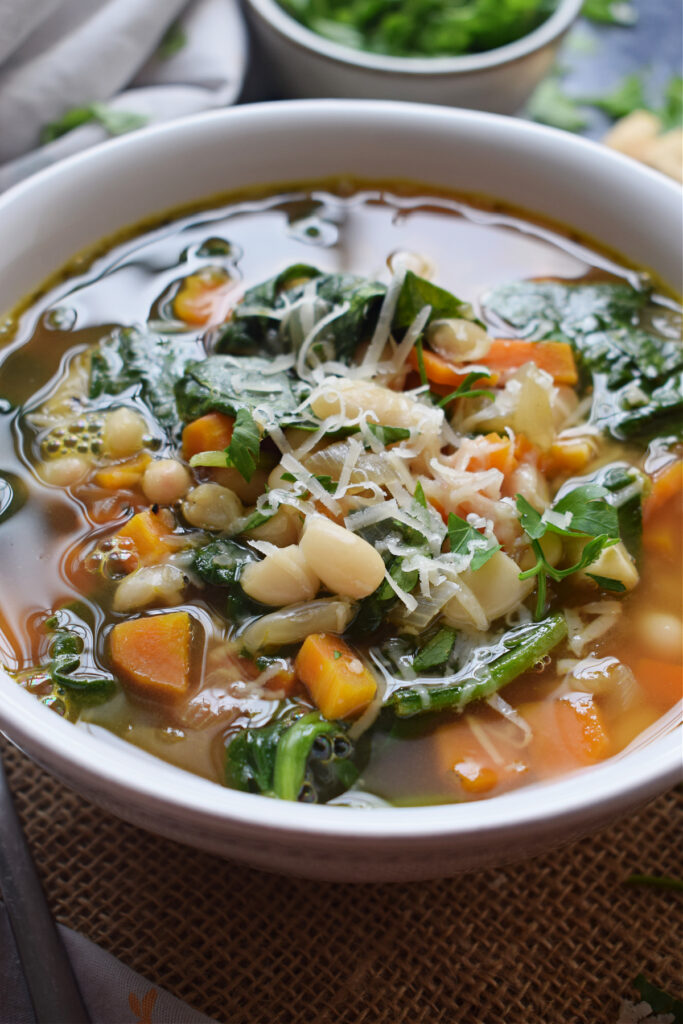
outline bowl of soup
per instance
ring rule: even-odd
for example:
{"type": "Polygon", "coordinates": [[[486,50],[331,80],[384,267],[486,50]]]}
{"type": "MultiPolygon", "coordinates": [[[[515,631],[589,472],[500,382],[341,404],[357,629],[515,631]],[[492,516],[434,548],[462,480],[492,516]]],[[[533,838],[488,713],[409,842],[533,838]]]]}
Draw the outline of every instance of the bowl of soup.
{"type": "Polygon", "coordinates": [[[524,5],[470,0],[461,6],[435,0],[421,6],[396,2],[373,6],[340,1],[325,5],[287,0],[247,0],[245,12],[271,73],[283,93],[289,97],[365,97],[444,104],[513,114],[523,106],[537,84],[550,70],[564,36],[580,13],[581,0],[532,0],[524,5]]]}
{"type": "Polygon", "coordinates": [[[406,104],[320,101],[259,106],[206,115],[108,144],[38,175],[0,199],[0,236],[13,256],[0,284],[4,339],[0,367],[0,651],[0,724],[12,741],[79,792],[128,820],[173,838],[272,870],[345,880],[426,878],[528,855],[577,836],[641,804],[673,783],[680,771],[682,375],[678,281],[680,252],[669,226],[680,213],[680,190],[660,176],[585,141],[504,117],[406,104]]]}

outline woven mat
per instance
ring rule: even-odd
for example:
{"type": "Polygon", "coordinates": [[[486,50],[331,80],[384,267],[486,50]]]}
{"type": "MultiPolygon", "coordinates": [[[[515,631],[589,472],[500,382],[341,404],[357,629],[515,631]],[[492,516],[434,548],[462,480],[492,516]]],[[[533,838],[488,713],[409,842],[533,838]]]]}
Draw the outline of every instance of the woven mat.
{"type": "Polygon", "coordinates": [[[173,994],[224,1024],[587,1024],[615,1024],[622,998],[636,998],[629,981],[640,972],[672,993],[680,989],[682,896],[676,892],[623,885],[623,879],[633,872],[680,874],[683,798],[682,788],[664,795],[638,815],[564,850],[515,866],[428,883],[352,886],[284,879],[236,865],[153,836],[108,816],[67,790],[9,745],[4,743],[7,771],[55,915],[173,994]]]}

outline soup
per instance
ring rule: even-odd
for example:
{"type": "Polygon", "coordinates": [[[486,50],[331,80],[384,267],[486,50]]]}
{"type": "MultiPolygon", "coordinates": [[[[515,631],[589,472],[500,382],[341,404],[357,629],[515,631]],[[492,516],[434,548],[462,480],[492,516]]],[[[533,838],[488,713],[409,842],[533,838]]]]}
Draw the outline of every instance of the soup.
{"type": "Polygon", "coordinates": [[[581,242],[504,209],[398,187],[341,185],[302,187],[185,215],[118,243],[28,306],[0,364],[2,471],[0,475],[0,623],[2,663],[19,684],[79,728],[107,730],[171,763],[233,788],[284,799],[372,806],[470,801],[587,767],[618,753],[675,705],[681,689],[682,352],[679,308],[646,278],[581,242]]]}

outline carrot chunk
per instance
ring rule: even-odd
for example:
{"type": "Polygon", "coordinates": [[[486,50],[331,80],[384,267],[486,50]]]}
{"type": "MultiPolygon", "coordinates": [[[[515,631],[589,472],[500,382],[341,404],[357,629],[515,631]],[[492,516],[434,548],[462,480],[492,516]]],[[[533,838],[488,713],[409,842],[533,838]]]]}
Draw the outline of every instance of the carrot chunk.
{"type": "Polygon", "coordinates": [[[156,701],[174,703],[187,697],[190,686],[190,661],[192,630],[190,615],[184,610],[129,620],[116,624],[110,633],[110,655],[113,669],[124,685],[139,696],[156,701]]]}
{"type": "Polygon", "coordinates": [[[214,451],[224,449],[230,444],[234,426],[234,418],[219,412],[211,412],[187,424],[184,428],[182,434],[182,453],[184,458],[188,460],[194,455],[206,451],[214,451]]]}
{"type": "Polygon", "coordinates": [[[133,487],[138,483],[151,459],[150,455],[145,452],[133,458],[117,464],[103,468],[96,473],[95,481],[99,486],[109,490],[121,490],[133,487]]]}
{"type": "Polygon", "coordinates": [[[636,678],[653,702],[659,706],[665,708],[674,704],[683,694],[683,665],[650,658],[639,658],[635,667],[636,678]]]}
{"type": "Polygon", "coordinates": [[[520,339],[494,339],[488,353],[482,362],[493,371],[514,370],[531,361],[552,376],[555,383],[573,386],[578,382],[578,374],[571,346],[565,342],[533,342],[520,339]]]}
{"type": "Polygon", "coordinates": [[[377,686],[375,679],[349,646],[336,636],[322,633],[309,635],[304,642],[295,660],[295,671],[324,717],[331,720],[356,716],[365,710],[376,694],[377,686]]]}
{"type": "Polygon", "coordinates": [[[608,756],[610,749],[610,741],[601,712],[591,694],[575,692],[556,700],[538,702],[520,706],[519,712],[532,729],[532,738],[528,751],[534,771],[541,777],[548,777],[592,764],[608,756]]]}
{"type": "Polygon", "coordinates": [[[683,492],[683,460],[677,460],[671,464],[658,474],[654,478],[651,492],[644,503],[643,510],[643,517],[646,522],[652,518],[657,511],[678,495],[683,492]]]}
{"type": "Polygon", "coordinates": [[[222,267],[206,267],[196,273],[185,278],[173,301],[173,311],[175,316],[186,323],[195,326],[204,326],[210,323],[219,323],[227,311],[226,292],[231,288],[231,278],[222,267]]]}
{"type": "Polygon", "coordinates": [[[162,560],[172,551],[177,549],[171,544],[167,540],[172,533],[172,528],[169,524],[167,517],[161,512],[156,513],[149,509],[133,516],[118,532],[117,536],[131,541],[141,565],[148,565],[155,564],[162,560]]]}
{"type": "MultiPolygon", "coordinates": [[[[447,386],[446,394],[460,386],[465,380],[470,370],[467,366],[457,365],[434,352],[424,348],[423,352],[424,366],[428,380],[434,384],[447,386]]],[[[407,362],[415,370],[419,370],[417,351],[413,348],[409,354],[407,362]]],[[[485,387],[494,384],[497,379],[497,374],[477,381],[476,388],[485,387]]]]}

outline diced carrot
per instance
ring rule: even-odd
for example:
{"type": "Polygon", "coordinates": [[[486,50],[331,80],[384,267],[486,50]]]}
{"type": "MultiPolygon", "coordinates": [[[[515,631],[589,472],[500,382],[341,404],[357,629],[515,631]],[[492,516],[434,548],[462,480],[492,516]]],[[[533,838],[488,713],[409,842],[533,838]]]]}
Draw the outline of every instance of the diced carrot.
{"type": "Polygon", "coordinates": [[[674,498],[683,492],[683,460],[677,460],[671,464],[654,477],[651,492],[644,503],[643,510],[643,517],[646,522],[652,518],[657,511],[674,498]]]}
{"type": "MultiPolygon", "coordinates": [[[[428,380],[434,384],[447,386],[446,394],[460,386],[471,371],[467,366],[457,365],[434,352],[424,348],[423,353],[425,370],[428,380]]],[[[476,388],[494,385],[497,379],[497,374],[476,381],[476,388]]],[[[417,351],[413,348],[409,354],[407,362],[415,370],[419,369],[417,351]]]]}
{"type": "Polygon", "coordinates": [[[481,361],[493,371],[515,370],[528,362],[532,362],[552,376],[555,383],[573,386],[578,382],[578,375],[571,346],[565,342],[535,342],[519,339],[494,339],[487,355],[481,361]]]}
{"type": "Polygon", "coordinates": [[[134,458],[109,466],[97,471],[94,480],[100,486],[109,490],[121,490],[134,487],[138,483],[151,459],[150,453],[144,452],[134,458]]]}
{"type": "Polygon", "coordinates": [[[365,710],[375,696],[377,688],[376,680],[350,647],[338,637],[325,633],[308,635],[295,660],[295,671],[324,717],[331,720],[357,716],[365,710]]]}
{"type": "Polygon", "coordinates": [[[187,424],[184,428],[182,434],[182,453],[184,458],[189,460],[193,455],[206,451],[214,451],[227,448],[231,441],[234,425],[234,418],[219,412],[211,412],[187,424]]]}
{"type": "Polygon", "coordinates": [[[164,559],[175,547],[167,541],[172,532],[172,525],[169,521],[169,517],[161,511],[157,512],[149,509],[136,514],[122,526],[117,535],[120,538],[128,538],[132,543],[141,565],[148,565],[155,564],[164,559]]]}
{"type": "MultiPolygon", "coordinates": [[[[683,696],[683,665],[650,658],[638,658],[635,668],[636,679],[654,703],[664,708],[671,706],[683,696]]],[[[680,656],[683,660],[683,651],[680,656]]]]}
{"type": "Polygon", "coordinates": [[[173,312],[177,318],[193,326],[204,326],[210,323],[218,323],[225,318],[228,307],[226,293],[230,290],[232,282],[228,273],[221,267],[207,267],[185,278],[173,301],[173,312]]]}
{"type": "Polygon", "coordinates": [[[192,631],[191,619],[187,612],[179,611],[129,620],[116,624],[110,633],[110,652],[112,667],[125,686],[142,697],[162,702],[176,703],[186,697],[190,687],[190,662],[192,631]]]}
{"type": "Polygon", "coordinates": [[[492,767],[482,764],[480,760],[468,759],[455,764],[453,768],[462,786],[468,793],[477,794],[488,792],[498,784],[498,774],[492,767]]]}
{"type": "Polygon", "coordinates": [[[476,439],[477,445],[481,450],[471,456],[467,466],[468,471],[481,471],[493,468],[497,469],[504,473],[510,472],[516,463],[515,454],[513,442],[509,436],[492,433],[476,439]]]}
{"type": "Polygon", "coordinates": [[[606,757],[610,751],[610,742],[600,710],[591,694],[577,692],[555,700],[538,702],[520,706],[518,711],[531,727],[532,739],[528,749],[531,763],[536,773],[543,778],[592,764],[606,757]]]}
{"type": "MultiPolygon", "coordinates": [[[[468,724],[468,716],[459,716],[438,726],[432,737],[432,746],[436,761],[435,768],[438,777],[456,784],[467,794],[479,795],[490,791],[498,785],[509,783],[510,778],[503,778],[502,767],[494,762],[489,749],[484,748],[468,724]]],[[[513,762],[520,752],[511,748],[502,737],[496,736],[494,743],[498,749],[498,738],[505,762],[513,762]]]]}
{"type": "Polygon", "coordinates": [[[540,468],[547,476],[554,476],[564,472],[574,474],[584,469],[595,456],[597,450],[592,440],[585,437],[571,437],[569,438],[558,438],[541,458],[540,468]]]}

